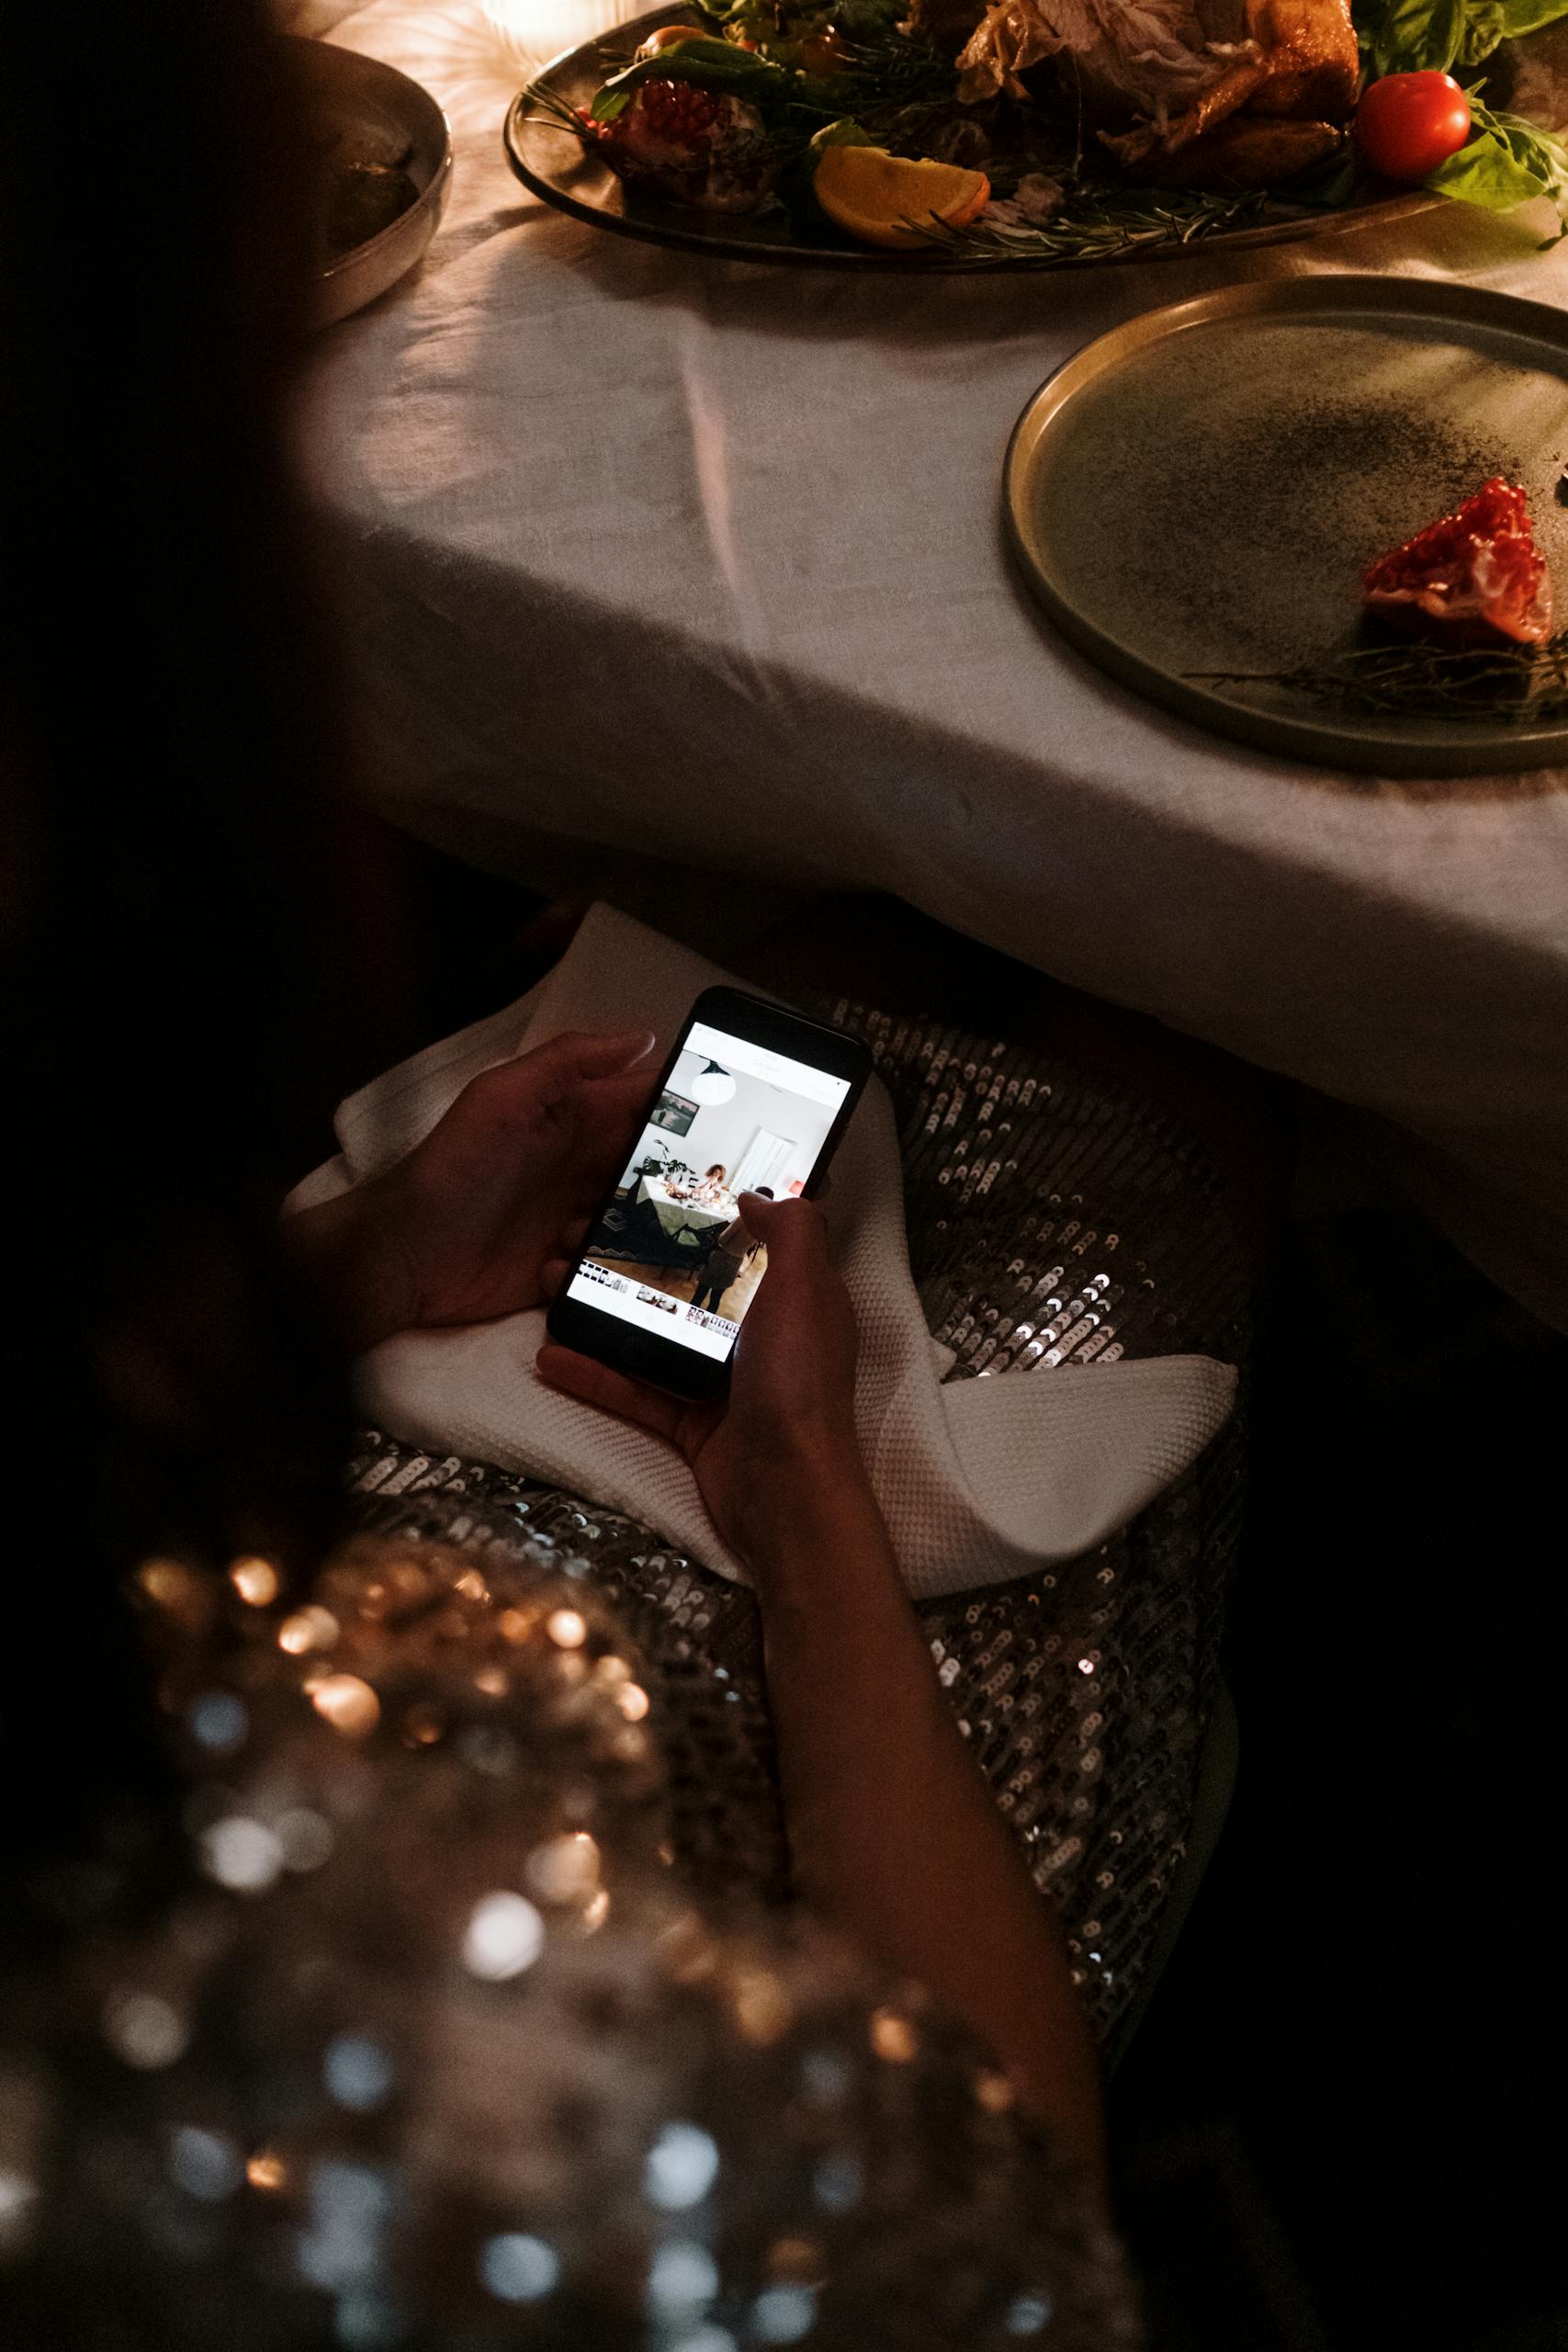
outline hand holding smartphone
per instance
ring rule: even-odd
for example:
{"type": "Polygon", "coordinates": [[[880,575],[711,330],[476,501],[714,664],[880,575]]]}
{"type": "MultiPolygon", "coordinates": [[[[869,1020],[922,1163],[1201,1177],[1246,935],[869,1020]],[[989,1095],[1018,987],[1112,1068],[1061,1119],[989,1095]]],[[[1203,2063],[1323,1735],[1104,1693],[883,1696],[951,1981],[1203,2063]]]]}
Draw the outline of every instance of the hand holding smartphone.
{"type": "Polygon", "coordinates": [[[765,1270],[765,1252],[746,1226],[740,1195],[813,1196],[871,1072],[870,1052],[859,1040],[740,992],[720,988],[700,996],[660,1075],[643,1126],[619,1182],[603,1206],[547,1318],[552,1340],[682,1397],[705,1400],[724,1394],[741,1321],[765,1270]]]}

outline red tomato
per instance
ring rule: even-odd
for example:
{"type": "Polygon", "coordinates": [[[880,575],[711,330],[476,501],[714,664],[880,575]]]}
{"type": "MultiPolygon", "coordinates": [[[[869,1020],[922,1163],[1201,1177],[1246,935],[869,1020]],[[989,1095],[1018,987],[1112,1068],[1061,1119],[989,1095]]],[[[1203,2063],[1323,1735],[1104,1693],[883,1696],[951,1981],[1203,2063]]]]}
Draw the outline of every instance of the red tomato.
{"type": "Polygon", "coordinates": [[[1424,180],[1439,164],[1467,142],[1471,133],[1470,103],[1464,91],[1450,75],[1435,70],[1390,75],[1372,83],[1362,95],[1354,120],[1354,139],[1363,159],[1373,172],[1392,181],[1414,183],[1424,180]]]}

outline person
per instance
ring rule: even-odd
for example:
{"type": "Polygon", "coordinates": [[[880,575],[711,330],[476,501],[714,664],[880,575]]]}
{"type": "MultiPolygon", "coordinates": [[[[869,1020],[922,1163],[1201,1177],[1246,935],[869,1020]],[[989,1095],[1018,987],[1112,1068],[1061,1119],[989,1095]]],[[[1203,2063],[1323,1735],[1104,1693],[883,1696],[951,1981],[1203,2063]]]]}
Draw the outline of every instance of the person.
{"type": "MultiPolygon", "coordinates": [[[[1134,2339],[1133,2302],[1103,2218],[1103,2123],[1094,2047],[1055,1926],[943,1700],[852,1435],[856,1329],[814,1204],[751,1197],[747,1216],[771,1262],[724,1407],[690,1412],[551,1345],[539,1369],[562,1389],[651,1429],[686,1454],[709,1510],[756,1579],[801,1922],[759,1920],[672,1886],[653,1817],[659,1727],[683,1711],[673,1654],[637,1653],[614,1609],[560,1553],[352,1537],[324,1558],[152,1556],[134,1576],[194,1794],[152,1811],[190,1856],[159,1889],[133,1868],[70,1912],[104,1924],[85,2017],[70,1987],[45,2036],[51,2155],[31,2151],[25,2178],[31,2257],[10,2282],[20,2320],[70,2347],[97,2342],[108,2309],[130,2346],[195,2347],[225,2312],[262,2348],[297,2343],[301,2293],[332,2297],[341,2340],[399,2311],[423,2344],[500,2346],[516,2301],[550,2301],[561,2346],[638,2343],[646,2307],[662,2345],[717,2352],[713,2312],[747,2314],[752,2339],[858,2346],[869,2327],[909,2352],[1044,2332],[1073,2352],[1107,2352],[1134,2339]],[[890,2262],[890,2229],[911,2249],[935,2230],[960,2258],[940,2283],[890,2262]],[[606,2265],[603,2229],[630,2200],[653,2235],[648,2257],[606,2265]],[[724,2166],[740,2201],[659,2249],[724,2166]],[[526,2002],[451,1990],[454,1962],[480,1992],[527,1973],[526,2002]],[[281,2239],[265,2217],[275,2190],[302,2217],[281,2239]],[[780,2132],[802,2148],[796,2182],[779,2170],[780,2132]],[[381,2178],[407,2177],[394,2231],[381,2178]],[[263,2211],[228,2210],[243,2177],[263,2211]],[[104,2044],[122,2078],[105,2099],[104,2044]],[[238,1906],[214,1914],[201,1877],[238,1906]]],[[[606,1176],[621,1161],[650,1078],[650,1040],[637,1034],[563,1036],[476,1078],[422,1143],[384,1174],[282,1225],[287,1290],[321,1303],[349,1347],[515,1312],[558,1288],[606,1176]]],[[[176,1322],[131,1320],[115,1344],[182,1418],[193,1376],[176,1322]]]]}
{"type": "Polygon", "coordinates": [[[749,1205],[759,1201],[773,1201],[774,1195],[771,1187],[761,1186],[744,1196],[739,1215],[719,1234],[704,1264],[692,1302],[696,1308],[720,1313],[723,1296],[761,1251],[763,1268],[766,1263],[765,1241],[757,1228],[760,1215],[749,1205]]]}
{"type": "MultiPolygon", "coordinates": [[[[1095,1567],[1113,1587],[971,1597],[940,1623],[909,1608],[851,1430],[854,1331],[814,1207],[754,1200],[747,1231],[770,1255],[726,1408],[687,1410],[550,1350],[544,1375],[678,1446],[756,1588],[723,1589],[593,1500],[351,1438],[345,1360],[387,1335],[510,1314],[546,1297],[626,1149],[650,1079],[637,1036],[570,1038],[486,1072],[398,1168],[278,1230],[276,1206],[336,1096],[387,1059],[411,927],[385,861],[337,797],[344,741],[282,433],[309,240],[291,197],[303,148],[259,8],[169,4],[104,29],[98,62],[118,120],[176,111],[197,143],[149,166],[167,236],[102,288],[118,399],[83,367],[72,253],[94,224],[45,115],[22,110],[6,167],[45,196],[39,238],[6,248],[8,309],[23,359],[0,387],[13,445],[33,452],[13,551],[37,589],[6,642],[4,722],[14,782],[3,927],[10,1099],[28,1151],[9,1154],[12,1349],[29,1371],[12,1419],[14,1604],[0,1665],[0,1741],[14,1808],[6,1863],[7,2311],[17,2341],[187,2349],[230,2332],[254,2344],[513,2341],[520,2305],[546,2313],[561,2345],[791,2340],[1120,2345],[1133,2329],[1124,2266],[1105,2234],[1103,2122],[1092,2021],[1111,2006],[1110,1953],[1146,1938],[1149,1881],[1180,1831],[1179,1742],[1115,1770],[1116,1675],[1077,1698],[1077,1660],[1144,1656],[1150,1629],[1117,1611],[1164,1604],[1177,1571],[1135,1534],[1095,1567]],[[83,609],[79,548],[112,511],[128,544],[162,551],[93,639],[94,693],[59,695],[59,615],[83,609]],[[1024,1705],[1035,1761],[1017,1769],[1012,1727],[969,1702],[989,1641],[1032,1616],[1024,1705]],[[1079,1901],[1119,1838],[1129,1900],[1088,1952],[1079,1901]],[[733,1926],[739,1883],[794,1907],[733,1926]],[[357,1499],[345,1532],[337,1480],[352,1451],[357,1499]],[[799,2178],[813,2225],[776,2226],[799,2178]],[[977,2299],[957,2324],[935,2285],[977,2299]]],[[[882,1061],[901,1115],[921,1282],[965,1375],[1018,1348],[1019,1207],[932,1152],[988,1139],[993,1062],[953,1026],[902,1029],[882,1061]]],[[[1074,1245],[1048,1198],[1077,1145],[1021,1109],[1031,1296],[1074,1245]]],[[[1199,1269],[1213,1332],[1230,1312],[1202,1170],[1188,1161],[1180,1264],[1199,1269]]],[[[57,86],[69,54],[66,20],[28,10],[4,32],[16,86],[57,86]]],[[[1180,1275],[1152,1243],[1121,1326],[1181,1300],[1180,1275]]],[[[1180,1682],[1213,1627],[1198,1595],[1190,1645],[1159,1651],[1180,1682]]],[[[1170,1182],[1146,1127],[1122,1158],[1170,1182]]],[[[1032,1069],[996,1085],[1025,1107],[1050,1091],[1032,1069]]]]}
{"type": "Polygon", "coordinates": [[[723,1164],[714,1163],[694,1185],[691,1197],[700,1205],[720,1206],[728,1204],[730,1198],[728,1187],[728,1171],[723,1164]]]}

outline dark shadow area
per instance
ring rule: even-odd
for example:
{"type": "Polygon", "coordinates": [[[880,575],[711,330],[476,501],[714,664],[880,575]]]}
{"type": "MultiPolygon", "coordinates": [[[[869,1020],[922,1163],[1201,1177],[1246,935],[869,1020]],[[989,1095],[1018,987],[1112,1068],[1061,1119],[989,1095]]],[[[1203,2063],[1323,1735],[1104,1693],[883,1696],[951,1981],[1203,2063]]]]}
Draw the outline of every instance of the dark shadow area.
{"type": "Polygon", "coordinates": [[[1241,1766],[1228,1826],[1187,1928],[1114,2089],[1128,2232],[1149,2289],[1155,2352],[1235,2344],[1257,2352],[1421,2346],[1425,2352],[1541,2352],[1568,2341],[1553,2185],[1534,2153],[1543,2064],[1556,2034],[1542,1933],[1553,1844],[1566,1343],[1541,1329],[1413,1219],[1365,1211],[1289,1227],[1256,1370],[1251,1508],[1226,1656],[1240,1721],[1241,1766]]]}

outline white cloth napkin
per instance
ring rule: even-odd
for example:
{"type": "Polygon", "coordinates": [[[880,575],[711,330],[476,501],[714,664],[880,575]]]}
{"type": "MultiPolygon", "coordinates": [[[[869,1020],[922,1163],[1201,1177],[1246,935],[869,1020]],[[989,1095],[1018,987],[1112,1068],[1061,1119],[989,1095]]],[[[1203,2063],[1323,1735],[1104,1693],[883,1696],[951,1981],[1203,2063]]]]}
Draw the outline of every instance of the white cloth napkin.
{"type": "MultiPolygon", "coordinates": [[[[897,1137],[889,1098],[874,1080],[852,1121],[834,1166],[828,1217],[861,1334],[855,1418],[861,1444],[911,1594],[925,1597],[999,1582],[1092,1549],[1193,1463],[1230,1415],[1235,1369],[1198,1355],[1043,1369],[942,1384],[952,1357],[928,1335],[907,1260],[897,1137]]],[[[547,1388],[534,1371],[545,1317],[536,1310],[468,1329],[401,1334],[367,1353],[356,1367],[357,1401],[378,1425],[429,1452],[464,1453],[547,1479],[643,1521],[691,1556],[731,1578],[745,1578],[708,1517],[686,1464],[659,1440],[547,1388]]],[[[291,1208],[326,1198],[403,1157],[479,1070],[566,1029],[650,1026],[667,1051],[699,990],[728,978],[686,950],[604,906],[594,907],[558,967],[527,997],[390,1070],[341,1104],[335,1124],[342,1152],[297,1188],[291,1208]]]]}

